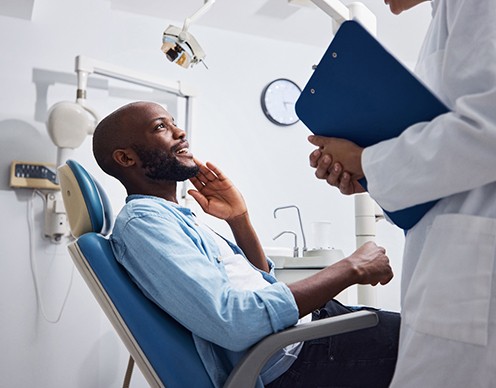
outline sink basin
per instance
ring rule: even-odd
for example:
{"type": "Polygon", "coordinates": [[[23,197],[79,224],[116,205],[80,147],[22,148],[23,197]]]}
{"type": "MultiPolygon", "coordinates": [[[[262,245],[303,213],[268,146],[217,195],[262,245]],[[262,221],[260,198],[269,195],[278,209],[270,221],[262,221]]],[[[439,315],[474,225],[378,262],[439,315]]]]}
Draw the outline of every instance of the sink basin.
{"type": "Polygon", "coordinates": [[[318,249],[306,251],[304,257],[292,257],[286,258],[284,264],[284,268],[323,268],[328,266],[344,258],[344,255],[342,251],[338,249],[318,249]]]}
{"type": "Polygon", "coordinates": [[[286,258],[291,258],[293,254],[293,249],[285,247],[264,247],[263,249],[266,255],[274,262],[275,266],[275,268],[283,268],[285,263],[286,258]]]}
{"type": "Polygon", "coordinates": [[[276,269],[289,268],[295,269],[320,268],[326,267],[344,258],[343,250],[335,249],[314,249],[305,251],[304,256],[302,257],[292,257],[293,250],[291,248],[277,247],[263,247],[266,254],[274,263],[276,269]]]}
{"type": "Polygon", "coordinates": [[[291,259],[291,257],[287,256],[269,256],[270,259],[274,262],[276,270],[277,269],[281,269],[285,267],[285,264],[287,259],[291,259]]]}

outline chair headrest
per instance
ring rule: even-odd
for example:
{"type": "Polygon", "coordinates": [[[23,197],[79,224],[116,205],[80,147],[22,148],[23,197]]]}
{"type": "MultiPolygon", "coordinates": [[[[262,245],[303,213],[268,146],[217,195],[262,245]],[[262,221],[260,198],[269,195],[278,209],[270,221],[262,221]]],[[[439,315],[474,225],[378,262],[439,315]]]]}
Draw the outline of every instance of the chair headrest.
{"type": "Polygon", "coordinates": [[[113,220],[112,211],[109,199],[103,189],[95,179],[77,162],[73,160],[67,160],[66,164],[58,168],[59,179],[62,193],[63,200],[72,234],[74,237],[78,237],[86,233],[93,232],[106,235],[111,231],[113,220]]]}

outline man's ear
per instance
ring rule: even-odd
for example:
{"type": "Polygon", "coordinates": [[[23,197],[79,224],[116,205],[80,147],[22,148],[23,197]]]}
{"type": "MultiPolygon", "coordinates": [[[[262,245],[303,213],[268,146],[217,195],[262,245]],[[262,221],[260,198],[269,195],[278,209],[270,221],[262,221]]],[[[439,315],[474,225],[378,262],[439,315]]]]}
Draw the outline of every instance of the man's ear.
{"type": "Polygon", "coordinates": [[[113,151],[112,156],[113,160],[119,165],[123,167],[130,167],[136,164],[136,155],[132,150],[128,149],[117,149],[113,151]]]}

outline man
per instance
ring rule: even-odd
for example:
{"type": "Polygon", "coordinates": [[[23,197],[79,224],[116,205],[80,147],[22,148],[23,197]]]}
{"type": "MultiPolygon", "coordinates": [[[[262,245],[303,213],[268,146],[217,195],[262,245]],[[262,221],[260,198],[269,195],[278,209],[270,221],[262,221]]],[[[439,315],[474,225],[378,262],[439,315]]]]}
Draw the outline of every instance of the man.
{"type": "MultiPolygon", "coordinates": [[[[93,145],[95,158],[103,170],[121,181],[128,193],[127,203],[117,218],[111,240],[116,257],[147,296],[192,332],[198,352],[215,386],[222,386],[233,367],[246,349],[268,335],[296,324],[299,318],[310,321],[313,310],[315,319],[352,311],[330,299],[352,284],[386,284],[393,276],[385,250],[372,243],[366,244],[349,257],[305,280],[286,285],[274,279],[272,264],[267,259],[251,223],[244,200],[228,178],[212,163],[202,164],[190,154],[184,132],[176,126],[172,117],[159,105],[148,102],[136,102],[124,106],[103,119],[94,132],[93,145]],[[190,210],[177,204],[176,182],[190,179],[196,190],[188,191],[206,213],[224,220],[229,224],[237,245],[223,238],[201,223],[190,210]]],[[[313,386],[387,387],[395,366],[399,325],[399,314],[378,311],[381,322],[378,327],[347,335],[290,346],[276,354],[263,369],[258,385],[271,383],[278,386],[313,386]],[[296,373],[304,380],[293,379],[296,373]]]]}
{"type": "MultiPolygon", "coordinates": [[[[310,156],[310,164],[316,168],[316,175],[346,194],[364,191],[357,180],[366,176],[370,195],[386,210],[394,211],[435,200],[440,200],[406,235],[402,281],[402,321],[400,347],[396,371],[391,388],[442,387],[494,387],[496,379],[496,171],[496,54],[496,0],[432,0],[432,19],[416,68],[417,74],[451,110],[431,121],[418,123],[404,129],[400,136],[363,149],[343,139],[312,137],[309,141],[318,147],[310,156]]],[[[388,0],[391,11],[397,14],[419,4],[423,0],[388,0]]]]}

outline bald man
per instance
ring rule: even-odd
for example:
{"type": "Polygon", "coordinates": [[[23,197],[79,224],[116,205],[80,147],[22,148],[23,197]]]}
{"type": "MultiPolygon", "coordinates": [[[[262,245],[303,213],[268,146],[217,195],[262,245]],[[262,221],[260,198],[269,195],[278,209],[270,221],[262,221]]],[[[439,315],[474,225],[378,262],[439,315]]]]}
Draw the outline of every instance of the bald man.
{"type": "MultiPolygon", "coordinates": [[[[302,322],[355,311],[331,299],[352,284],[387,284],[393,276],[385,250],[369,242],[348,257],[309,278],[287,285],[274,278],[273,263],[266,257],[250,220],[244,199],[224,173],[211,163],[204,164],[194,158],[190,151],[185,132],[178,128],[170,114],[160,105],[149,102],[136,102],[124,106],[103,119],[94,131],[93,144],[95,158],[104,171],[121,181],[128,193],[126,204],[118,216],[110,239],[116,258],[126,269],[145,295],[192,332],[198,352],[215,386],[221,387],[236,363],[248,348],[266,336],[302,322]],[[179,205],[176,197],[177,181],[190,180],[195,188],[188,191],[206,213],[226,221],[230,227],[236,243],[223,238],[197,219],[190,209],[179,205]]],[[[398,342],[399,314],[378,310],[380,323],[377,327],[356,332],[292,345],[282,350],[270,359],[262,371],[256,386],[287,387],[315,386],[338,387],[387,387],[394,371],[398,342]]]]}

